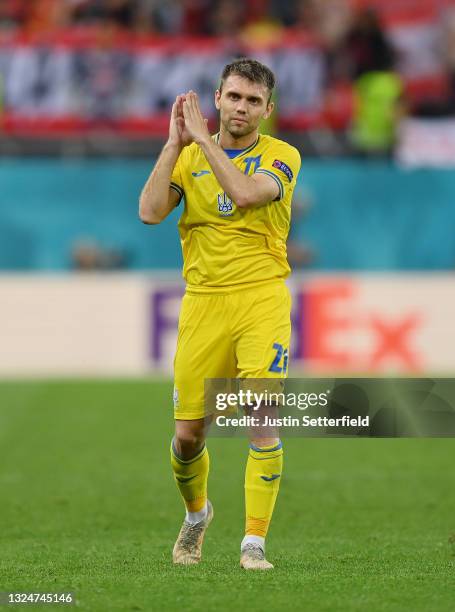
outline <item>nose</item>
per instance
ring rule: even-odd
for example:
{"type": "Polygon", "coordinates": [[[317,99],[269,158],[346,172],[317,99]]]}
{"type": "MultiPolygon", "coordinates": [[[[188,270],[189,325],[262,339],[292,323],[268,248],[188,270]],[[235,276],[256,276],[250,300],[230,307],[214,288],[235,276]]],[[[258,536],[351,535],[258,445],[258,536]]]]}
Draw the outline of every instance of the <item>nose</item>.
{"type": "Polygon", "coordinates": [[[237,103],[236,107],[236,111],[240,114],[246,114],[247,107],[247,103],[245,99],[240,99],[237,103]]]}

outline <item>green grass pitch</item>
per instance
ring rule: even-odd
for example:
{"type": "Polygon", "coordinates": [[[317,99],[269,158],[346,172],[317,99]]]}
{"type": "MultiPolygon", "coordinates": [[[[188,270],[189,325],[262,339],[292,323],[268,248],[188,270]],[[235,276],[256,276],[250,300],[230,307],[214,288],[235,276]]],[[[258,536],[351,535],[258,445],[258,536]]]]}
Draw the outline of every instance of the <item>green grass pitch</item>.
{"type": "Polygon", "coordinates": [[[211,473],[209,492],[216,514],[206,537],[202,565],[191,567],[173,567],[170,554],[184,511],[169,470],[168,449],[172,430],[171,387],[170,382],[133,381],[81,381],[77,382],[7,382],[0,384],[0,591],[74,591],[78,604],[76,609],[93,612],[174,610],[223,612],[234,607],[251,611],[294,609],[314,612],[379,611],[448,611],[454,609],[455,553],[455,510],[454,463],[455,439],[284,439],[285,469],[268,543],[268,557],[277,567],[272,573],[246,573],[239,568],[239,546],[243,529],[243,479],[247,448],[245,439],[210,439],[211,473]]]}

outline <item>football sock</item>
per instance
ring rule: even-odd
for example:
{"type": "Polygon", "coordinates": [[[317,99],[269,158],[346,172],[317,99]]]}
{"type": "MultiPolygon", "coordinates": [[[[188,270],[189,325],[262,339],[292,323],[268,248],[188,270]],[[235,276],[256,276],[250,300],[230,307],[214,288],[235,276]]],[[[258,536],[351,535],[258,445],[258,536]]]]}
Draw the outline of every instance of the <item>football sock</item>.
{"type": "Polygon", "coordinates": [[[204,520],[207,516],[208,511],[207,502],[206,502],[204,506],[200,511],[196,512],[190,512],[187,510],[185,519],[188,523],[193,524],[199,523],[200,521],[204,520]]]}
{"type": "MultiPolygon", "coordinates": [[[[283,462],[283,453],[281,441],[277,445],[261,447],[257,447],[251,444],[245,474],[245,495],[246,517],[245,536],[258,536],[263,539],[267,534],[279,488],[283,462]]],[[[244,538],[242,544],[246,543],[244,538]]]]}
{"type": "Polygon", "coordinates": [[[176,453],[173,439],[170,450],[172,467],[176,484],[184,501],[187,512],[187,520],[193,523],[204,519],[207,511],[207,484],[209,469],[209,455],[205,444],[195,457],[188,460],[181,459],[176,453]]]}
{"type": "Polygon", "coordinates": [[[256,546],[259,546],[265,553],[265,538],[260,536],[250,535],[246,535],[243,539],[240,546],[241,550],[242,551],[244,547],[248,544],[252,544],[256,546]]]}

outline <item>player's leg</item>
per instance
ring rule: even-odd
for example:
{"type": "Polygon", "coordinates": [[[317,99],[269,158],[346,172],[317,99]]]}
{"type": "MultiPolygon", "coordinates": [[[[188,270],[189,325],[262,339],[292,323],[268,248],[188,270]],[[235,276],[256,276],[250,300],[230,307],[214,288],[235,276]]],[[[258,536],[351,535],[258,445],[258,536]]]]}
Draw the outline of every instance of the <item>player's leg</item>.
{"type": "Polygon", "coordinates": [[[207,528],[213,517],[213,510],[210,502],[207,497],[207,485],[209,469],[209,456],[205,441],[207,418],[191,420],[175,420],[175,435],[171,443],[171,464],[175,481],[184,502],[186,510],[186,515],[173,549],[173,562],[179,564],[195,564],[201,560],[203,539],[207,528]]]}
{"type": "Polygon", "coordinates": [[[207,496],[207,485],[209,469],[209,456],[205,441],[207,431],[211,418],[207,408],[204,404],[204,379],[234,375],[234,357],[229,335],[223,327],[224,313],[224,296],[196,296],[186,294],[183,300],[179,324],[178,345],[174,364],[175,376],[174,401],[175,434],[171,444],[171,462],[175,481],[184,502],[186,510],[185,520],[174,548],[173,557],[175,563],[190,564],[199,562],[201,558],[201,548],[205,530],[213,517],[213,510],[207,496]]]}
{"type": "MultiPolygon", "coordinates": [[[[238,377],[248,379],[279,379],[285,377],[287,373],[289,346],[291,329],[290,318],[291,301],[289,291],[284,283],[275,283],[256,289],[254,300],[243,298],[243,302],[247,308],[243,312],[242,322],[239,321],[240,334],[236,344],[236,353],[238,365],[238,377]]],[[[278,432],[260,430],[251,432],[250,445],[245,474],[245,535],[241,545],[241,565],[247,569],[270,569],[274,567],[265,560],[265,541],[270,525],[279,489],[283,465],[283,450],[278,432]]]]}
{"type": "Polygon", "coordinates": [[[207,482],[209,470],[209,456],[205,443],[207,420],[204,418],[192,420],[175,420],[175,434],[171,442],[171,463],[176,484],[184,501],[187,513],[186,517],[189,523],[195,523],[205,518],[207,507],[207,482]]]}
{"type": "Polygon", "coordinates": [[[246,515],[245,528],[245,534],[241,544],[241,565],[246,569],[272,569],[273,565],[265,559],[265,541],[272,517],[279,489],[283,463],[283,451],[281,442],[277,439],[270,444],[263,443],[271,441],[261,439],[254,444],[250,442],[250,446],[245,473],[245,511],[246,515]]]}

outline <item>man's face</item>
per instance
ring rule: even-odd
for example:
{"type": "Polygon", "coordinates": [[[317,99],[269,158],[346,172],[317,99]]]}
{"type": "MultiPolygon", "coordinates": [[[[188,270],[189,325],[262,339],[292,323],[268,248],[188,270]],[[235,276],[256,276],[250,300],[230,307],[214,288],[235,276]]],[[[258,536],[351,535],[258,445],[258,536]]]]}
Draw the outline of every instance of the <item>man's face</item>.
{"type": "Polygon", "coordinates": [[[269,92],[266,86],[258,83],[252,82],[250,80],[238,75],[231,75],[223,82],[222,91],[217,90],[215,94],[215,106],[220,112],[220,119],[223,126],[235,139],[249,134],[257,129],[261,120],[269,117],[273,109],[273,103],[268,104],[269,92]]]}

